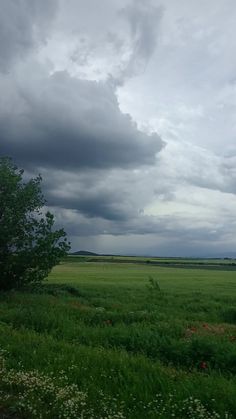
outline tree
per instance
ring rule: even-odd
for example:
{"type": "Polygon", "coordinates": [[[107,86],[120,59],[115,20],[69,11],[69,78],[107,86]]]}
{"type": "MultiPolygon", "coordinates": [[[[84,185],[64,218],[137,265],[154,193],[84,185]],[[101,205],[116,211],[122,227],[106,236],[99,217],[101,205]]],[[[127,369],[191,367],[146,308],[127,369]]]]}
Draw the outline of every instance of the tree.
{"type": "Polygon", "coordinates": [[[66,253],[70,247],[63,229],[57,230],[53,230],[54,222],[54,216],[49,212],[44,213],[43,208],[45,201],[41,189],[41,175],[24,183],[23,176],[24,171],[17,168],[9,158],[0,158],[0,289],[4,290],[11,289],[17,289],[29,284],[41,282],[66,253]]]}

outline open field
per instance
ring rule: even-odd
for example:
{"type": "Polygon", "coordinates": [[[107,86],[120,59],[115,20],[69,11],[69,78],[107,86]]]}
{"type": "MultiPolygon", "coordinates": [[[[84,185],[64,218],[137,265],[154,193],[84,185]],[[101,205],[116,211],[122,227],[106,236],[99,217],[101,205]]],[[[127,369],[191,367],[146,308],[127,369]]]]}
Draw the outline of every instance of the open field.
{"type": "Polygon", "coordinates": [[[77,257],[71,257],[53,270],[46,285],[37,291],[24,293],[14,292],[2,294],[0,298],[0,336],[1,358],[0,405],[4,411],[16,411],[19,418],[125,418],[129,419],[156,418],[236,418],[236,273],[234,266],[228,266],[234,260],[202,260],[203,268],[191,267],[198,261],[177,259],[174,264],[181,263],[180,267],[169,265],[158,266],[138,257],[126,263],[118,258],[111,260],[77,257]],[[216,262],[219,266],[211,266],[216,262]]]}
{"type": "Polygon", "coordinates": [[[222,259],[218,258],[211,259],[207,258],[179,258],[171,257],[173,258],[155,257],[131,256],[114,256],[110,255],[90,256],[77,256],[71,255],[66,259],[71,262],[75,261],[76,262],[101,262],[101,261],[113,263],[145,263],[157,266],[177,266],[189,267],[187,266],[197,267],[202,266],[206,268],[217,267],[223,266],[224,268],[228,267],[232,267],[236,270],[236,259],[230,258],[226,258],[222,259]]]}

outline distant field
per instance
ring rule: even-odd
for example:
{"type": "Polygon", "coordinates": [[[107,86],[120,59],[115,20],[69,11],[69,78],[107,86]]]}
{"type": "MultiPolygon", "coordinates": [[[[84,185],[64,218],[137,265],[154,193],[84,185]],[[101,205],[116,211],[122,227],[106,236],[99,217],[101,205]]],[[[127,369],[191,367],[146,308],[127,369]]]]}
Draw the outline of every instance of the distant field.
{"type": "Polygon", "coordinates": [[[220,267],[220,266],[232,268],[236,270],[236,259],[228,258],[223,259],[195,258],[166,258],[152,257],[130,256],[93,256],[78,256],[71,255],[66,259],[72,262],[103,262],[101,261],[113,263],[117,262],[122,263],[144,263],[153,265],[168,266],[179,267],[177,266],[186,267],[200,267],[209,268],[220,267]]]}
{"type": "Polygon", "coordinates": [[[9,412],[13,406],[19,418],[63,418],[115,419],[172,418],[236,418],[236,271],[228,269],[234,260],[158,259],[123,257],[73,257],[67,259],[53,270],[46,285],[38,291],[25,293],[12,292],[0,296],[0,345],[6,365],[2,367],[3,374],[0,383],[0,406],[9,412]],[[206,264],[200,270],[196,263],[206,264]],[[164,264],[170,261],[171,266],[164,264]]]}

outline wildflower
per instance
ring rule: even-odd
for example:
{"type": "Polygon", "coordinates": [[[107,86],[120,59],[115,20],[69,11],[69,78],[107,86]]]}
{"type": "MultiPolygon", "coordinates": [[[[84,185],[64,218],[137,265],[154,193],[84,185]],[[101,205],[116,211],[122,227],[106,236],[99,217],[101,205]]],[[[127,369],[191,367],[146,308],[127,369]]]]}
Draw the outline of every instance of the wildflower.
{"type": "Polygon", "coordinates": [[[190,330],[193,334],[194,333],[197,331],[197,328],[195,327],[191,327],[190,330]]]}
{"type": "Polygon", "coordinates": [[[200,363],[200,369],[204,370],[208,368],[206,367],[208,367],[206,362],[202,361],[200,363]]]}

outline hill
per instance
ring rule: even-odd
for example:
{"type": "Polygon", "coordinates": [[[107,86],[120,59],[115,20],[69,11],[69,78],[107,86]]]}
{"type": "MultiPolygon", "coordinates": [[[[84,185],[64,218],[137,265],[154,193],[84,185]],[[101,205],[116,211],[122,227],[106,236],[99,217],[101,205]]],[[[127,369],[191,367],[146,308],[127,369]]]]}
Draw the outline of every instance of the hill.
{"type": "Polygon", "coordinates": [[[91,256],[99,256],[99,254],[93,252],[81,250],[82,251],[77,251],[70,254],[72,255],[76,255],[91,256]]]}

